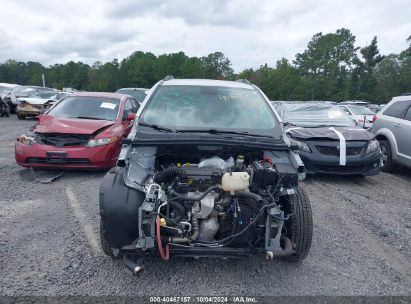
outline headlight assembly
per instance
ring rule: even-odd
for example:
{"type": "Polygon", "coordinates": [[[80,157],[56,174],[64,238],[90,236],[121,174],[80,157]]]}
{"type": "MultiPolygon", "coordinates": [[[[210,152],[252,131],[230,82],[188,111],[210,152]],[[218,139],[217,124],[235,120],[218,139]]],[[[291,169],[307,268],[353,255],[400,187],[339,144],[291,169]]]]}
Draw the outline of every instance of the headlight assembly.
{"type": "Polygon", "coordinates": [[[117,142],[119,139],[119,137],[115,136],[116,137],[103,138],[99,139],[95,139],[89,140],[87,144],[85,145],[88,147],[94,147],[111,144],[117,142]]]}
{"type": "Polygon", "coordinates": [[[295,146],[299,148],[297,149],[300,151],[311,153],[311,151],[309,147],[306,143],[293,139],[289,137],[288,138],[291,146],[295,146]]]}
{"type": "Polygon", "coordinates": [[[379,141],[377,140],[371,140],[368,145],[366,153],[370,153],[373,152],[378,151],[380,147],[379,141]]]}
{"type": "Polygon", "coordinates": [[[18,142],[24,145],[29,146],[34,145],[32,144],[36,142],[35,141],[34,137],[28,136],[24,134],[20,136],[17,139],[18,142]]]}

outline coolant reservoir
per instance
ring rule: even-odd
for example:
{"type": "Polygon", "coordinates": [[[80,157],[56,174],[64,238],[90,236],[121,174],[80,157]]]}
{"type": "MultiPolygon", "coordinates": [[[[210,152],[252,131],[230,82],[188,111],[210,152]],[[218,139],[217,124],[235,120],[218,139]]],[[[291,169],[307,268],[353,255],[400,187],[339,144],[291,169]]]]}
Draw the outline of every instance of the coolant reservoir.
{"type": "Polygon", "coordinates": [[[244,190],[248,189],[250,181],[250,177],[248,173],[246,172],[234,172],[228,173],[228,172],[223,175],[222,180],[222,187],[224,191],[231,192],[244,190]]]}

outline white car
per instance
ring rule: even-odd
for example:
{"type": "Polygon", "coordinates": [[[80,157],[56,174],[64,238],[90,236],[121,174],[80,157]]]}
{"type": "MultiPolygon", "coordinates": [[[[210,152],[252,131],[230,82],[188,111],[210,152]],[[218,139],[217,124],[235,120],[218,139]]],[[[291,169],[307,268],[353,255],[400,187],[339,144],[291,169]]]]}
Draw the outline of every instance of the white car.
{"type": "Polygon", "coordinates": [[[28,116],[36,116],[44,112],[58,101],[68,94],[67,92],[62,92],[55,90],[48,91],[40,91],[34,94],[29,97],[23,97],[17,98],[18,104],[16,111],[18,119],[24,119],[28,116]]]}
{"type": "Polygon", "coordinates": [[[4,97],[8,95],[9,95],[13,88],[20,86],[16,84],[2,83],[0,83],[0,98],[4,100],[4,97]]]}
{"type": "Polygon", "coordinates": [[[52,88],[36,86],[21,86],[14,88],[11,93],[11,99],[13,104],[17,106],[18,102],[17,98],[24,97],[29,97],[34,94],[40,91],[49,91],[53,90],[52,88]]]}
{"type": "Polygon", "coordinates": [[[376,118],[376,115],[372,110],[365,106],[359,105],[338,105],[341,109],[349,115],[357,124],[357,125],[366,129],[367,129],[371,128],[376,118]]]}

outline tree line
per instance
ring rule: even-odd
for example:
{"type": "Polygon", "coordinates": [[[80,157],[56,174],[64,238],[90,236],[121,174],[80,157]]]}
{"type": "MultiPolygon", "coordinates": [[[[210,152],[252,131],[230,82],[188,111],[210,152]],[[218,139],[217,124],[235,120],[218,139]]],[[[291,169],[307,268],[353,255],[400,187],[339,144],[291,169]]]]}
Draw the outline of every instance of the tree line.
{"type": "Polygon", "coordinates": [[[47,86],[57,88],[69,87],[81,90],[96,91],[113,91],[122,87],[144,87],[149,88],[167,75],[172,75],[177,78],[198,78],[234,80],[244,78],[259,86],[271,100],[327,100],[340,101],[354,99],[380,103],[390,100],[392,96],[411,91],[411,35],[407,40],[409,47],[398,54],[381,55],[379,51],[377,37],[373,38],[369,45],[359,47],[355,45],[355,37],[350,30],[343,28],[333,33],[318,33],[314,35],[303,52],[297,54],[292,62],[284,58],[278,60],[274,66],[265,64],[256,69],[248,68],[235,75],[230,59],[220,52],[215,52],[203,57],[189,57],[183,52],[165,54],[157,56],[152,53],[137,51],[120,61],[116,59],[106,63],[96,62],[92,65],[71,61],[64,64],[56,64],[46,67],[37,62],[20,62],[12,59],[0,64],[0,82],[15,83],[25,85],[41,85],[42,81],[41,75],[45,74],[47,86]]]}

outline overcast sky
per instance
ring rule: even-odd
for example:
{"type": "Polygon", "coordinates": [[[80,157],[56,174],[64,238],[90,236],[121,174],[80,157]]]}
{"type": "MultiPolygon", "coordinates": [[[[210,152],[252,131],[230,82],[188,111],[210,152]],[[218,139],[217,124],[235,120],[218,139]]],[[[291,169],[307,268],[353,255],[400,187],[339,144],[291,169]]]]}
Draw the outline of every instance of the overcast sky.
{"type": "Polygon", "coordinates": [[[114,58],[122,59],[137,50],[148,51],[159,54],[183,51],[190,56],[203,56],[215,51],[222,51],[232,62],[236,73],[247,67],[258,67],[262,64],[274,65],[276,60],[285,57],[292,60],[297,52],[303,51],[313,34],[319,32],[328,33],[342,27],[350,29],[357,39],[356,46],[365,46],[377,34],[381,54],[403,51],[407,46],[406,39],[411,33],[411,0],[361,0],[329,1],[311,0],[300,1],[292,0],[273,1],[227,0],[124,0],[110,1],[88,0],[49,1],[39,0],[0,0],[0,63],[10,58],[25,61],[38,61],[46,65],[57,63],[64,63],[70,60],[87,62],[91,64],[97,61],[110,61],[114,58]]]}

